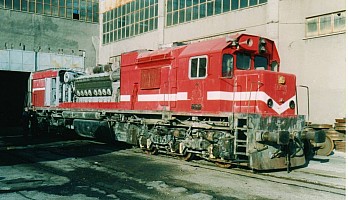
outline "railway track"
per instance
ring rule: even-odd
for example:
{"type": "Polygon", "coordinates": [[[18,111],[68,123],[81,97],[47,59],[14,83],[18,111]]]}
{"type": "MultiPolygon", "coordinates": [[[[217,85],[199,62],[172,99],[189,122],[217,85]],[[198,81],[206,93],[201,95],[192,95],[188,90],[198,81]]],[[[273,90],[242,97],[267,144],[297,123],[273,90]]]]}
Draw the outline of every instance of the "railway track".
{"type": "MultiPolygon", "coordinates": [[[[70,157],[69,151],[62,151],[61,148],[69,147],[73,148],[86,143],[100,145],[98,148],[106,149],[111,148],[110,153],[117,155],[134,156],[155,160],[160,159],[161,161],[170,165],[174,163],[179,165],[183,165],[187,167],[197,168],[210,171],[218,172],[223,175],[230,176],[236,176],[255,179],[267,182],[284,185],[301,189],[324,192],[335,195],[345,197],[345,186],[322,181],[324,179],[346,179],[337,175],[327,174],[323,174],[319,172],[301,169],[294,170],[289,174],[280,171],[267,173],[256,173],[251,170],[240,168],[225,169],[216,166],[212,163],[204,160],[195,160],[188,162],[182,160],[178,157],[163,154],[155,155],[151,155],[144,154],[139,148],[129,148],[118,150],[113,152],[111,147],[98,142],[86,140],[78,140],[74,141],[52,142],[54,143],[20,146],[13,146],[1,147],[0,150],[5,150],[17,159],[23,160],[23,162],[30,163],[41,170],[64,177],[66,174],[60,170],[42,164],[38,162],[37,158],[28,156],[11,150],[20,150],[27,149],[48,151],[51,154],[63,157],[70,157]],[[313,177],[316,179],[308,179],[308,177],[313,177]]],[[[96,183],[87,178],[88,179],[82,179],[78,176],[70,176],[69,178],[73,180],[73,182],[91,187],[96,187],[106,192],[111,194],[116,192],[114,188],[109,185],[100,182],[96,183]]],[[[109,171],[116,171],[117,169],[110,165],[103,165],[102,167],[109,171]]],[[[99,166],[99,163],[93,163],[92,161],[91,165],[99,166]]],[[[121,196],[122,199],[127,199],[127,195],[121,196]]]]}
{"type": "MultiPolygon", "coordinates": [[[[276,183],[288,185],[297,187],[304,188],[332,193],[341,195],[345,195],[345,187],[340,186],[336,185],[332,185],[328,183],[318,182],[320,181],[314,181],[289,177],[274,175],[270,173],[261,173],[255,174],[254,172],[242,169],[220,169],[217,167],[210,166],[202,164],[197,167],[199,167],[211,170],[218,171],[229,174],[237,175],[256,179],[268,181],[276,183]]],[[[192,165],[196,167],[198,166],[196,165],[192,165]]],[[[294,173],[299,173],[297,172],[291,172],[294,173]]],[[[322,176],[325,177],[326,175],[322,176]]]]}
{"type": "MultiPolygon", "coordinates": [[[[259,173],[249,169],[237,168],[233,168],[227,169],[216,166],[212,163],[204,160],[195,160],[187,162],[181,160],[177,157],[163,154],[157,155],[151,155],[165,158],[174,159],[179,162],[183,162],[187,165],[190,166],[209,170],[216,171],[223,173],[257,179],[292,186],[303,188],[331,193],[345,196],[346,190],[345,186],[336,185],[334,184],[317,181],[309,180],[304,178],[300,178],[292,177],[291,174],[284,174],[285,172],[280,175],[276,172],[267,172],[269,173],[261,172],[259,173]]],[[[296,169],[291,172],[293,174],[311,174],[319,177],[320,178],[343,178],[335,175],[323,174],[313,172],[306,172],[300,169],[296,169]]],[[[172,160],[168,160],[168,163],[174,162],[172,160]]]]}

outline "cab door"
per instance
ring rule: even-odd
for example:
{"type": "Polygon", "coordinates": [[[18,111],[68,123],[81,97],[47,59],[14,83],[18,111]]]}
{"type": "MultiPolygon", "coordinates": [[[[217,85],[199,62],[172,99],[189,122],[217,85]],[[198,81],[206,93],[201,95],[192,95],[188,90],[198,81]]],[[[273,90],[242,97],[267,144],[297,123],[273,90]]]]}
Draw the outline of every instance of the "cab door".
{"type": "Polygon", "coordinates": [[[50,78],[45,78],[45,98],[44,105],[47,106],[57,106],[58,104],[58,91],[57,89],[59,85],[59,80],[57,77],[54,77],[50,78]]]}
{"type": "Polygon", "coordinates": [[[235,57],[233,54],[232,50],[228,49],[225,49],[221,55],[220,60],[220,65],[219,65],[217,73],[219,74],[219,78],[218,79],[220,84],[219,89],[220,94],[219,96],[220,104],[219,102],[220,110],[220,111],[227,112],[236,112],[234,109],[237,103],[237,102],[232,101],[236,98],[236,93],[240,89],[240,85],[237,84],[235,76],[235,57]]]}
{"type": "Polygon", "coordinates": [[[207,105],[205,105],[205,94],[207,89],[208,81],[209,83],[208,72],[209,59],[208,55],[203,55],[199,56],[195,56],[190,58],[189,61],[189,74],[188,74],[190,82],[191,92],[191,111],[200,111],[204,109],[205,110],[207,109],[207,105]]]}
{"type": "Polygon", "coordinates": [[[170,110],[174,110],[176,107],[176,103],[178,99],[177,94],[177,68],[175,66],[171,66],[169,74],[169,80],[170,94],[172,94],[176,96],[176,98],[172,98],[170,102],[170,110]]]}

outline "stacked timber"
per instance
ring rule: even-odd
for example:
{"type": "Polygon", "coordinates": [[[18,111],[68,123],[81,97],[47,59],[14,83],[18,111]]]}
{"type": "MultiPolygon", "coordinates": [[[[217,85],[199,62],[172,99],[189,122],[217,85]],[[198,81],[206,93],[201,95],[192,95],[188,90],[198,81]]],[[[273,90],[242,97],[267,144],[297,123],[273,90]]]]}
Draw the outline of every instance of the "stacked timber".
{"type": "Polygon", "coordinates": [[[336,123],[335,124],[335,130],[337,131],[345,134],[346,132],[346,118],[342,118],[340,119],[335,119],[336,123]]]}
{"type": "Polygon", "coordinates": [[[346,141],[344,140],[342,141],[335,141],[335,149],[338,151],[342,152],[346,152],[346,141]]]}
{"type": "Polygon", "coordinates": [[[335,129],[340,135],[340,137],[338,139],[334,140],[335,146],[336,151],[340,151],[345,152],[346,150],[346,118],[342,118],[340,119],[336,119],[335,128],[335,129]]]}
{"type": "Polygon", "coordinates": [[[335,129],[332,128],[325,131],[327,136],[333,141],[335,150],[338,151],[345,152],[345,134],[342,133],[335,130],[335,129]]]}
{"type": "Polygon", "coordinates": [[[340,134],[338,138],[335,141],[334,139],[335,148],[337,151],[346,152],[346,142],[345,138],[346,130],[346,118],[342,118],[338,119],[335,119],[336,123],[334,125],[334,129],[340,134]]]}
{"type": "Polygon", "coordinates": [[[309,127],[317,130],[320,129],[324,130],[332,128],[332,125],[330,124],[310,124],[309,127]]]}

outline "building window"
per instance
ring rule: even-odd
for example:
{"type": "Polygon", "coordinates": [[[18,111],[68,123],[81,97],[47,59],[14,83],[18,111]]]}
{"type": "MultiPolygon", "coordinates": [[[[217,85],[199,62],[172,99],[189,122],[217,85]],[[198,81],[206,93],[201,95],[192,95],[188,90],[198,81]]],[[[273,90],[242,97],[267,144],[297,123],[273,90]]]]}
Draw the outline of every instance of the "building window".
{"type": "Polygon", "coordinates": [[[88,22],[93,22],[97,23],[99,20],[99,0],[0,0],[0,8],[2,8],[19,11],[45,15],[71,19],[88,22]]]}
{"type": "Polygon", "coordinates": [[[28,1],[26,0],[22,0],[21,3],[21,9],[19,10],[24,11],[28,11],[28,1]]]}
{"type": "Polygon", "coordinates": [[[323,15],[319,16],[311,17],[306,19],[306,36],[307,38],[312,37],[337,33],[346,31],[345,23],[346,25],[346,12],[344,11],[340,11],[342,12],[337,12],[323,15]]]}
{"type": "Polygon", "coordinates": [[[158,27],[158,0],[135,0],[120,6],[104,13],[103,14],[103,44],[107,44],[112,42],[117,41],[157,29],[158,27]]]}
{"type": "Polygon", "coordinates": [[[345,11],[343,12],[335,13],[333,16],[333,30],[334,32],[338,32],[345,31],[346,29],[346,13],[345,11]]]}
{"type": "Polygon", "coordinates": [[[190,77],[191,79],[204,78],[207,76],[207,56],[201,56],[199,57],[194,57],[190,59],[189,70],[190,74],[189,78],[190,77]]]}
{"type": "Polygon", "coordinates": [[[13,7],[12,0],[5,0],[5,8],[9,9],[13,9],[13,7]]]}
{"type": "Polygon", "coordinates": [[[166,0],[166,26],[171,26],[207,17],[220,14],[225,12],[229,12],[234,10],[247,8],[253,6],[259,5],[260,4],[267,3],[267,0],[166,0]]]}

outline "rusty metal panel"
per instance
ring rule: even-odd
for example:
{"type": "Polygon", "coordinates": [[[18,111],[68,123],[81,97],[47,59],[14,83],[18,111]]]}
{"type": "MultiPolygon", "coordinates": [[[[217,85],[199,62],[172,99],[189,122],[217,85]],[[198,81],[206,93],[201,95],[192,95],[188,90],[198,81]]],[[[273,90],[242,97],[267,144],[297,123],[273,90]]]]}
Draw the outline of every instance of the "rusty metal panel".
{"type": "Polygon", "coordinates": [[[69,68],[80,69],[84,69],[84,58],[80,56],[71,55],[67,55],[51,53],[38,53],[38,59],[37,57],[38,65],[38,70],[42,70],[52,68],[69,68]]]}
{"type": "Polygon", "coordinates": [[[23,71],[35,71],[35,52],[31,51],[22,51],[22,54],[23,58],[22,56],[23,66],[23,71]]]}
{"type": "Polygon", "coordinates": [[[0,50],[0,70],[9,70],[9,52],[6,50],[0,50]]]}
{"type": "Polygon", "coordinates": [[[9,51],[10,59],[10,67],[12,71],[22,71],[23,69],[23,53],[15,50],[11,50],[9,51]]]}
{"type": "Polygon", "coordinates": [[[8,49],[4,50],[0,50],[0,70],[19,71],[30,72],[48,69],[51,68],[65,68],[84,69],[84,58],[79,56],[71,55],[67,55],[50,53],[38,52],[37,55],[37,64],[35,57],[36,52],[32,51],[25,51],[19,50],[8,49]]]}
{"type": "Polygon", "coordinates": [[[35,53],[31,51],[27,51],[17,50],[8,49],[6,50],[0,50],[0,70],[18,71],[22,71],[29,72],[34,71],[35,67],[35,53]]]}
{"type": "Polygon", "coordinates": [[[154,68],[150,69],[145,69],[141,70],[141,80],[140,85],[141,89],[155,89],[160,88],[161,80],[161,68],[154,68]]]}

